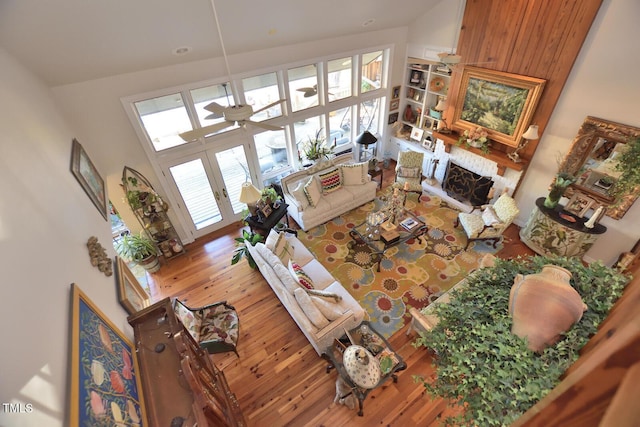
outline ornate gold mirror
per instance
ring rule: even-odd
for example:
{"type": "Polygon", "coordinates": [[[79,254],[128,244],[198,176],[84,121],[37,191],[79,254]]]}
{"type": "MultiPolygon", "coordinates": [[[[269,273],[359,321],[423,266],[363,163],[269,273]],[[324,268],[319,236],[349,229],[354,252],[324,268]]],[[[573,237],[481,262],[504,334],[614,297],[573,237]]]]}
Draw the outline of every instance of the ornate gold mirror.
{"type": "Polygon", "coordinates": [[[569,151],[565,157],[559,171],[567,172],[576,177],[576,182],[567,189],[565,196],[571,198],[575,192],[583,193],[606,207],[606,215],[616,219],[621,219],[630,207],[638,197],[637,193],[624,195],[619,203],[608,193],[621,173],[616,170],[617,159],[625,148],[626,144],[640,137],[640,128],[626,125],[588,116],[583,123],[576,136],[569,151]]]}

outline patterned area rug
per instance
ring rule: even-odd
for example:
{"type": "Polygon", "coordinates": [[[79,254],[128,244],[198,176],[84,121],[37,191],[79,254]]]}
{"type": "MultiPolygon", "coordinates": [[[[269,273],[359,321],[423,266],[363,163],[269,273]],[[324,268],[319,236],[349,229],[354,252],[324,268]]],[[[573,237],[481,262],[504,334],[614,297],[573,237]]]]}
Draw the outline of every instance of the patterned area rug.
{"type": "Polygon", "coordinates": [[[410,194],[404,207],[426,222],[429,231],[419,240],[413,239],[389,249],[381,261],[380,272],[376,272],[378,257],[365,243],[357,243],[349,236],[349,229],[364,221],[367,213],[380,208],[382,203],[377,199],[307,232],[299,232],[299,238],[315,256],[354,297],[365,308],[376,330],[387,338],[399,330],[410,320],[408,306],[419,308],[426,306],[477,267],[484,253],[499,251],[484,242],[472,242],[464,252],[466,241],[465,232],[453,225],[459,211],[451,208],[438,197],[423,193],[418,200],[417,194],[410,194]]]}

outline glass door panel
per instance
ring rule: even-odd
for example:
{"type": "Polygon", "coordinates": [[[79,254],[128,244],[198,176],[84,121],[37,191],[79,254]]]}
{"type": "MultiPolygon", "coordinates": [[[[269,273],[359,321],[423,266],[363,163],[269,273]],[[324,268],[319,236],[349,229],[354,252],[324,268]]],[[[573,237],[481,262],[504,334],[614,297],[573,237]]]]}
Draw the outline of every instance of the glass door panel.
{"type": "Polygon", "coordinates": [[[251,180],[246,154],[243,146],[240,145],[226,150],[208,153],[214,154],[217,165],[214,168],[219,170],[224,184],[223,192],[225,197],[230,204],[233,214],[238,215],[246,208],[245,204],[239,201],[241,188],[243,183],[251,180]]]}
{"type": "Polygon", "coordinates": [[[215,197],[213,189],[201,158],[200,158],[168,168],[184,202],[193,224],[196,230],[200,230],[204,228],[220,222],[223,219],[216,199],[221,196],[215,197]]]}

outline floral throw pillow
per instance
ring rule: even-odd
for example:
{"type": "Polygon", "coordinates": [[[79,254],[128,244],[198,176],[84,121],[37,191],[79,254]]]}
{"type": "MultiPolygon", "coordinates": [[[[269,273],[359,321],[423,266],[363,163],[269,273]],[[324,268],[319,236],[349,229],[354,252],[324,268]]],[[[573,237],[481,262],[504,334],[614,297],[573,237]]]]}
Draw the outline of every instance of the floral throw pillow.
{"type": "Polygon", "coordinates": [[[307,289],[314,289],[314,284],[311,278],[304,271],[301,266],[294,261],[289,260],[289,269],[291,273],[301,286],[307,289]]]}

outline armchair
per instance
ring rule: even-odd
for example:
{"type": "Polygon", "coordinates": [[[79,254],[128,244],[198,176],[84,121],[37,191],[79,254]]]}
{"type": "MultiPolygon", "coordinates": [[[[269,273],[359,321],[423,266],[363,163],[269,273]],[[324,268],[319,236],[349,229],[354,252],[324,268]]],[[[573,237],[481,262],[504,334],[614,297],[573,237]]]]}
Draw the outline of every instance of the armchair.
{"type": "Polygon", "coordinates": [[[422,181],[423,177],[422,172],[422,165],[424,157],[424,153],[412,151],[401,151],[398,155],[398,159],[395,171],[395,183],[393,184],[393,188],[397,188],[406,189],[406,191],[418,193],[420,195],[422,192],[422,181]]]}
{"type": "Polygon", "coordinates": [[[507,193],[503,193],[493,205],[483,205],[475,208],[469,213],[460,212],[454,225],[456,226],[461,225],[467,236],[466,250],[471,241],[480,240],[493,240],[493,247],[496,248],[498,242],[502,237],[503,233],[519,213],[519,209],[512,198],[507,193]]]}
{"type": "Polygon", "coordinates": [[[233,306],[227,304],[226,301],[218,302],[203,307],[195,308],[190,308],[176,298],[173,303],[173,308],[177,317],[197,343],[211,354],[232,351],[239,357],[236,349],[239,333],[239,324],[237,312],[233,306]]]}

